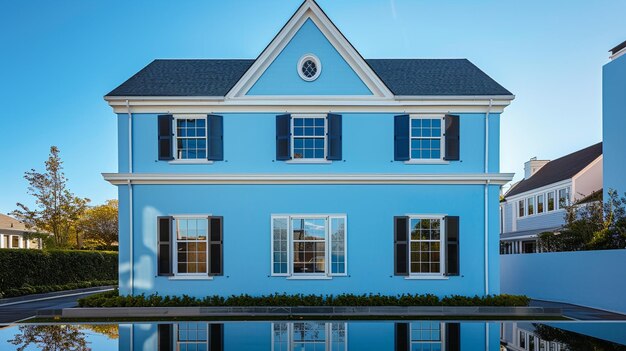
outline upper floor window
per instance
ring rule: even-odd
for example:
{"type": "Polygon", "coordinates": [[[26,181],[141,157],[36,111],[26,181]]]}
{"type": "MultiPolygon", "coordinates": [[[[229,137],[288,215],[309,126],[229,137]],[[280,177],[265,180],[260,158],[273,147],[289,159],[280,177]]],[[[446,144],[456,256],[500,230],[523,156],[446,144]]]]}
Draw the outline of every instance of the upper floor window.
{"type": "Polygon", "coordinates": [[[535,196],[533,196],[528,198],[527,199],[527,214],[529,215],[533,215],[535,212],[535,196]]]}
{"type": "Polygon", "coordinates": [[[555,210],[555,196],[553,191],[549,192],[548,192],[546,196],[547,196],[547,209],[548,211],[552,211],[555,210]]]}
{"type": "Polygon", "coordinates": [[[411,159],[420,160],[443,160],[442,143],[443,136],[442,131],[442,118],[412,117],[411,120],[410,139],[410,155],[411,159]]]}
{"type": "Polygon", "coordinates": [[[345,275],[347,270],[346,259],[346,217],[341,215],[301,215],[296,216],[272,216],[272,274],[279,276],[296,276],[307,277],[345,275]]]}
{"type": "Polygon", "coordinates": [[[518,201],[518,217],[524,217],[525,215],[525,199],[524,201],[523,199],[518,201]]]}
{"type": "Polygon", "coordinates": [[[202,118],[176,118],[176,159],[187,160],[205,160],[207,156],[207,139],[206,120],[203,116],[202,118]]]}
{"type": "Polygon", "coordinates": [[[544,199],[544,195],[542,194],[538,195],[537,196],[537,214],[544,213],[545,209],[544,199]]]}
{"type": "Polygon", "coordinates": [[[570,189],[571,188],[567,187],[558,190],[558,204],[559,208],[563,208],[569,205],[570,203],[570,189]]]}
{"type": "Polygon", "coordinates": [[[314,116],[308,117],[293,117],[293,125],[292,140],[293,150],[292,154],[294,159],[325,159],[326,155],[326,120],[325,116],[314,117],[314,116]]]}
{"type": "Polygon", "coordinates": [[[300,77],[304,80],[309,82],[316,80],[320,76],[322,67],[320,61],[318,57],[312,54],[306,54],[299,60],[298,65],[298,73],[300,77]]]}

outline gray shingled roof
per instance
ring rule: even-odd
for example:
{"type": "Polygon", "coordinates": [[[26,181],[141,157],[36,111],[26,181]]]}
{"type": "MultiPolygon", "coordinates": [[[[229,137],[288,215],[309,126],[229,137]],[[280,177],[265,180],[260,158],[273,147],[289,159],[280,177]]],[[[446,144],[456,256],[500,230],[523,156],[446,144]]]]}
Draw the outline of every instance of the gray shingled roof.
{"type": "Polygon", "coordinates": [[[516,185],[506,194],[506,198],[548,185],[567,179],[571,178],[597,158],[602,155],[602,142],[596,144],[554,160],[549,162],[541,168],[533,175],[529,178],[521,181],[516,185]]]}
{"type": "MultiPolygon", "coordinates": [[[[255,60],[235,59],[196,59],[192,60],[155,60],[108,94],[106,96],[225,96],[252,64],[255,60]]],[[[366,61],[392,92],[397,95],[513,95],[508,91],[466,59],[373,59],[366,61]]]]}

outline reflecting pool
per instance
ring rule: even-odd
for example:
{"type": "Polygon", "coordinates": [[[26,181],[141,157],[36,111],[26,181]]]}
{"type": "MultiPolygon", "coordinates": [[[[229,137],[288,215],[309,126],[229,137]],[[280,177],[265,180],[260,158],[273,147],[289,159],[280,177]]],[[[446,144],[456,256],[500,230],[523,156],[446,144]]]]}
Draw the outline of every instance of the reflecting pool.
{"type": "Polygon", "coordinates": [[[250,350],[285,351],[328,351],[373,350],[405,351],[506,350],[549,351],[626,350],[626,323],[602,323],[557,322],[553,323],[525,322],[431,321],[395,321],[286,321],[206,322],[195,321],[167,323],[71,324],[25,324],[6,326],[0,329],[0,350],[86,351],[91,350],[145,351],[149,350],[170,351],[227,351],[250,350]]]}

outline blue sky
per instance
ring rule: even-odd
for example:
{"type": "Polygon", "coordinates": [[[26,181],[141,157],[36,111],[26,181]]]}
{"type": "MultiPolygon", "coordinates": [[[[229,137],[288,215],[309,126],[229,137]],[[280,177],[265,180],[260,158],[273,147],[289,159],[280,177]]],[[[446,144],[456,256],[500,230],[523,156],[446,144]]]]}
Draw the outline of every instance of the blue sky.
{"type": "MultiPolygon", "coordinates": [[[[0,7],[0,104],[0,149],[4,150],[0,178],[0,212],[5,213],[14,209],[17,201],[33,203],[27,196],[23,172],[32,168],[41,170],[52,144],[60,148],[71,190],[79,196],[90,197],[95,204],[116,196],[115,187],[103,181],[100,173],[116,171],[116,135],[114,114],[101,97],[155,58],[255,58],[300,5],[301,0],[154,1],[3,1],[0,7]]],[[[468,58],[516,95],[516,100],[503,113],[501,136],[501,171],[523,174],[523,161],[533,156],[552,159],[601,140],[601,67],[608,62],[608,50],[626,39],[626,26],[622,17],[626,10],[626,1],[560,1],[356,0],[319,0],[319,4],[365,58],[468,58]]]]}

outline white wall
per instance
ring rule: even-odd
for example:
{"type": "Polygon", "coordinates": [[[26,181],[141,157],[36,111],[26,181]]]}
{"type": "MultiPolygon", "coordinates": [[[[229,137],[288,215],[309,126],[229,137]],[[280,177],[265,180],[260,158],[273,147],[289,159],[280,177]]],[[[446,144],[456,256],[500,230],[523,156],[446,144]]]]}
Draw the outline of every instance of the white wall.
{"type": "Polygon", "coordinates": [[[601,155],[598,160],[594,161],[589,167],[583,170],[580,174],[573,178],[572,194],[574,201],[582,198],[590,194],[595,191],[602,189],[603,177],[603,160],[601,155]]]}

